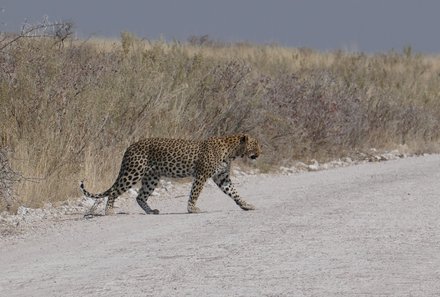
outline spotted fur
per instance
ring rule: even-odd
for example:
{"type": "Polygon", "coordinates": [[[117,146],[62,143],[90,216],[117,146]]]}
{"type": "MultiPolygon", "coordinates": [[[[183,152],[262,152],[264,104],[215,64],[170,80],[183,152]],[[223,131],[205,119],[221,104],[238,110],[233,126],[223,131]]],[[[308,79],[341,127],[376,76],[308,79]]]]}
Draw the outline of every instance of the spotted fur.
{"type": "MultiPolygon", "coordinates": [[[[253,210],[254,206],[248,203],[240,197],[231,182],[230,175],[231,161],[238,157],[248,157],[255,160],[260,154],[261,150],[257,140],[245,134],[222,137],[214,137],[201,141],[177,139],[153,138],[142,140],[129,146],[124,155],[118,177],[109,190],[99,194],[92,194],[86,191],[82,181],[79,187],[85,196],[96,199],[108,197],[105,214],[113,214],[114,200],[140,181],[142,185],[136,199],[140,207],[148,214],[158,214],[159,210],[150,208],[146,201],[158,184],[160,177],[170,177],[175,178],[194,177],[187,208],[189,213],[201,212],[196,203],[206,181],[211,178],[223,192],[232,198],[238,206],[245,210],[253,210]]],[[[97,200],[89,213],[93,214],[101,200],[97,200]]]]}

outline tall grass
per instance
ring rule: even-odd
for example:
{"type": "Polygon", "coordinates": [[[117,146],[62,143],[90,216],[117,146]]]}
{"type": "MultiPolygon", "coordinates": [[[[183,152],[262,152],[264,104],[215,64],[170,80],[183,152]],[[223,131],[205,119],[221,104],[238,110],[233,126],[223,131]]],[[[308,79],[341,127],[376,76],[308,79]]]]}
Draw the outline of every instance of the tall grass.
{"type": "Polygon", "coordinates": [[[329,159],[371,148],[385,149],[403,145],[411,152],[437,151],[440,135],[440,58],[396,52],[372,55],[339,52],[321,53],[310,50],[244,44],[222,45],[215,44],[204,45],[143,41],[126,32],[120,41],[72,41],[56,47],[50,39],[22,39],[0,52],[0,148],[7,148],[12,152],[10,162],[15,171],[34,180],[18,183],[15,190],[17,205],[39,206],[46,202],[60,201],[79,195],[77,182],[85,177],[92,191],[101,191],[111,185],[118,171],[123,151],[129,143],[145,137],[179,137],[193,139],[239,132],[249,132],[262,141],[264,154],[256,165],[265,168],[299,159],[329,159]]]}

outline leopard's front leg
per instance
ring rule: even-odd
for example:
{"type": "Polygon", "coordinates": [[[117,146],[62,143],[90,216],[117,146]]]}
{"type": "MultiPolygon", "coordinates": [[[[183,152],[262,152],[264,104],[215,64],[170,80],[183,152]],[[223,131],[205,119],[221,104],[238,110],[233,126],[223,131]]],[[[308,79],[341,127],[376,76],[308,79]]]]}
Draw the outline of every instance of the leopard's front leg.
{"type": "Polygon", "coordinates": [[[239,196],[231,181],[229,176],[229,172],[223,172],[214,176],[213,175],[213,180],[223,192],[232,198],[238,206],[244,210],[254,210],[255,208],[253,205],[247,202],[239,196]]]}
{"type": "Polygon", "coordinates": [[[197,213],[201,212],[201,211],[196,205],[197,200],[202,190],[207,179],[201,176],[197,176],[199,177],[195,177],[192,186],[190,196],[188,203],[187,209],[189,213],[197,213]]]}

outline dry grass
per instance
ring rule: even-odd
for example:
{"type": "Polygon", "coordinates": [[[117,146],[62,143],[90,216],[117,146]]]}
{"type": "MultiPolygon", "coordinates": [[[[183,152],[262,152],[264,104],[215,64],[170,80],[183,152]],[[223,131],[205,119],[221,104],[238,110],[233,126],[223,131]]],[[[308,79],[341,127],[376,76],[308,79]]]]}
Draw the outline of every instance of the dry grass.
{"type": "Polygon", "coordinates": [[[123,33],[122,41],[106,40],[72,41],[61,48],[48,39],[20,40],[0,53],[0,107],[1,147],[8,147],[12,152],[11,162],[15,171],[27,177],[38,178],[32,182],[24,181],[16,188],[17,203],[36,207],[47,201],[53,202],[79,195],[77,182],[85,177],[92,190],[100,191],[107,188],[116,176],[122,154],[128,144],[141,138],[154,136],[196,138],[239,132],[250,132],[263,142],[265,156],[256,165],[264,168],[298,159],[328,159],[370,148],[391,148],[403,145],[410,151],[437,151],[440,134],[440,57],[415,55],[410,52],[372,55],[339,52],[321,53],[310,50],[244,44],[222,45],[214,43],[205,45],[142,41],[128,33],[123,33]]]}

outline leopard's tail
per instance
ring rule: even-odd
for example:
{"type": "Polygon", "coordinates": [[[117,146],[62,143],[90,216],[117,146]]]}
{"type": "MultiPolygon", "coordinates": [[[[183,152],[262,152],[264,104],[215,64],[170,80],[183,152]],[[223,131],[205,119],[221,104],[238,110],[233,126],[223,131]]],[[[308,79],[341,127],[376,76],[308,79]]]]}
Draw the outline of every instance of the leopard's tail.
{"type": "Polygon", "coordinates": [[[84,196],[88,197],[89,198],[98,199],[106,197],[110,194],[113,188],[113,186],[109,189],[106,191],[102,193],[97,194],[93,194],[89,192],[85,189],[84,183],[82,180],[80,183],[80,189],[84,196]]]}

